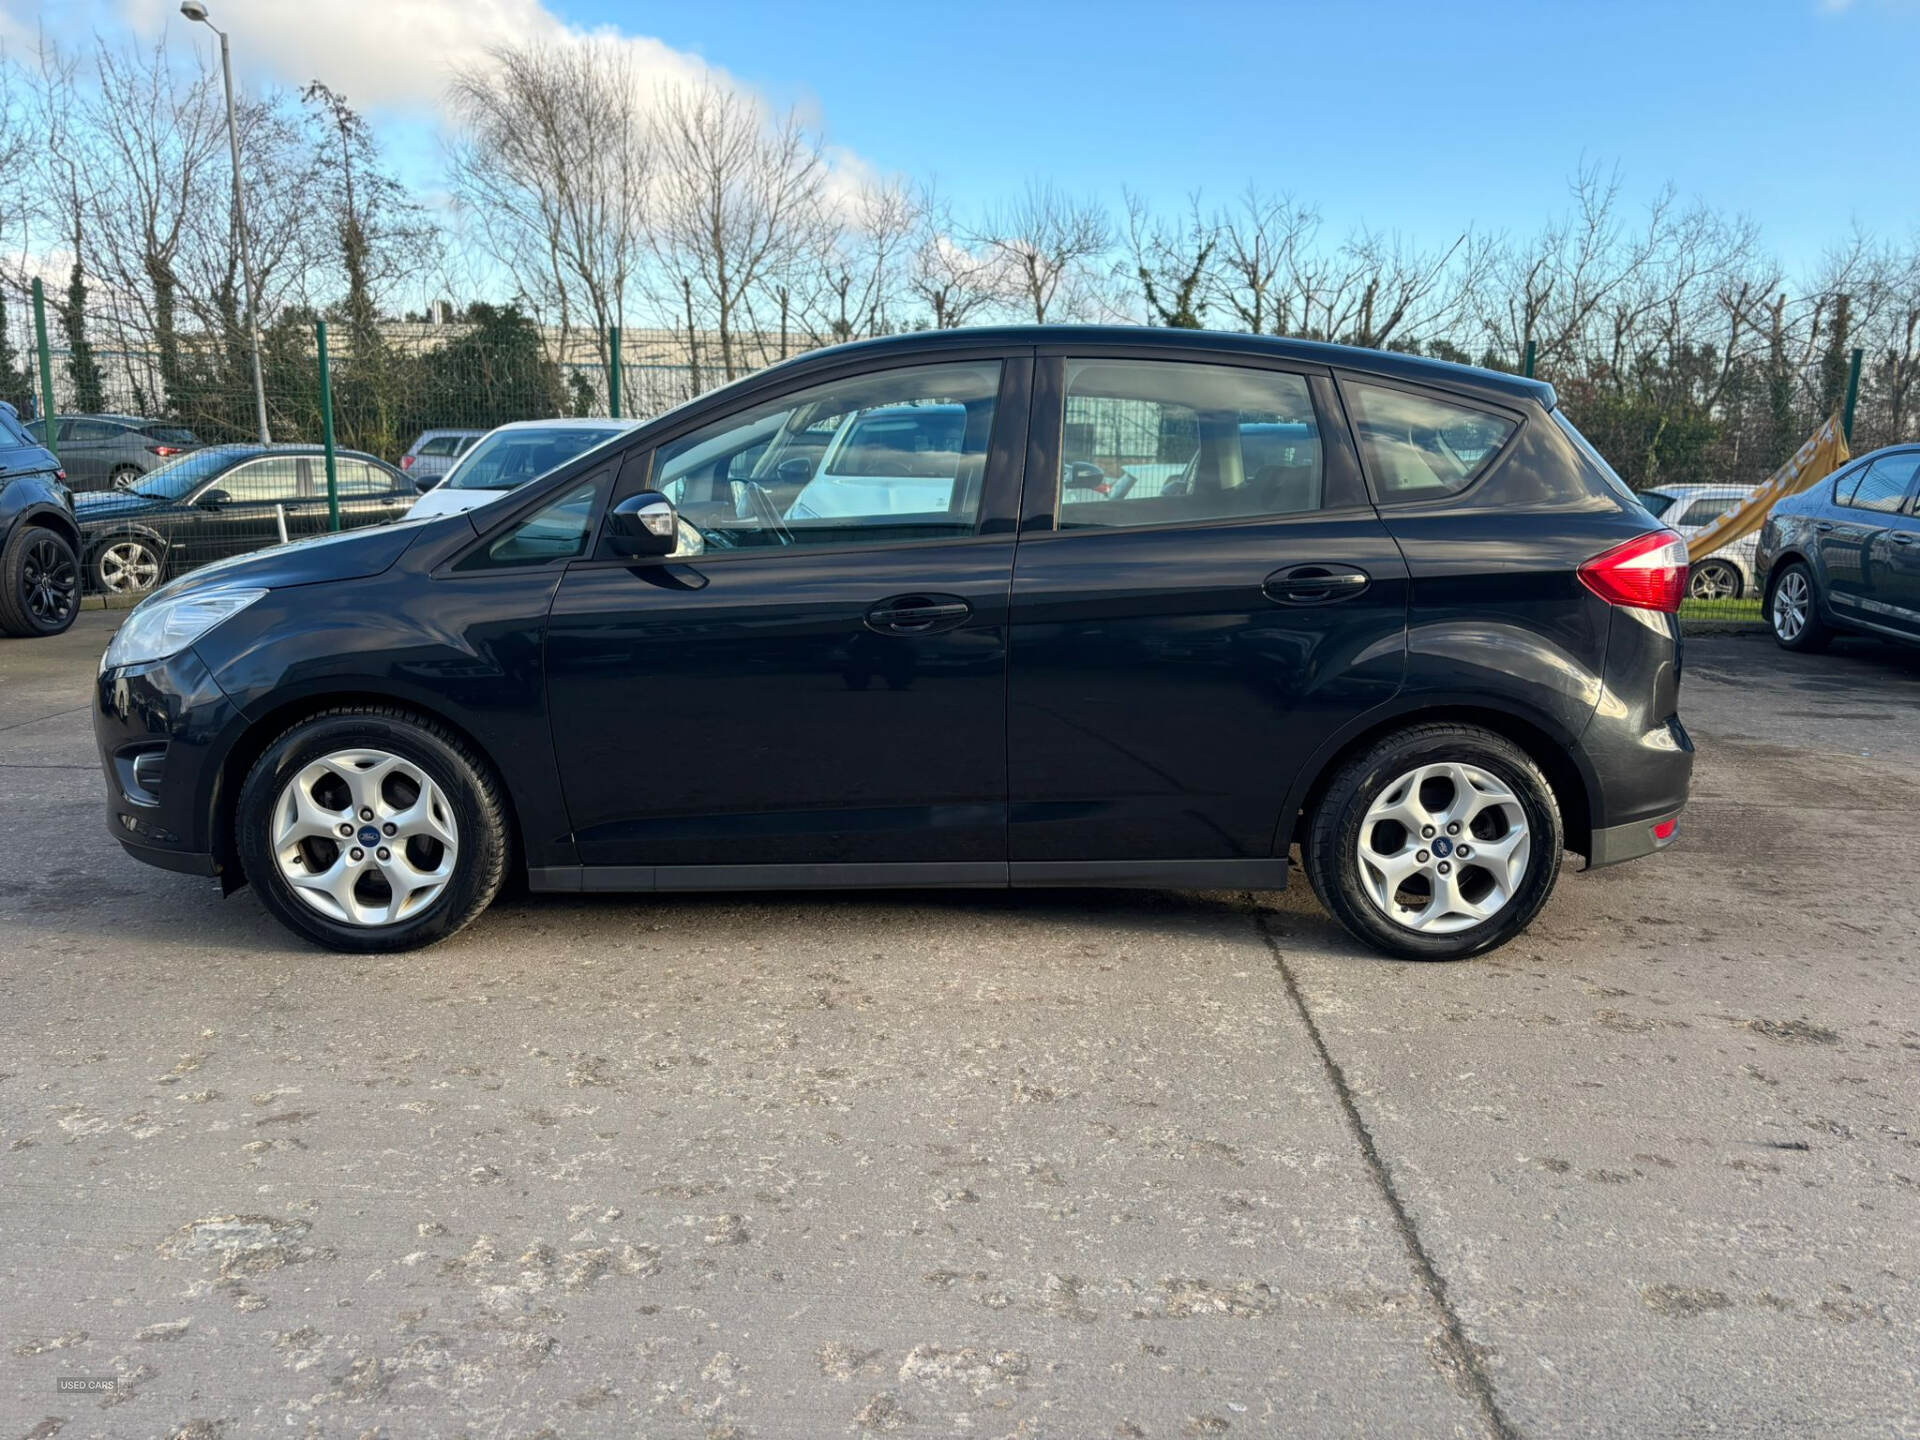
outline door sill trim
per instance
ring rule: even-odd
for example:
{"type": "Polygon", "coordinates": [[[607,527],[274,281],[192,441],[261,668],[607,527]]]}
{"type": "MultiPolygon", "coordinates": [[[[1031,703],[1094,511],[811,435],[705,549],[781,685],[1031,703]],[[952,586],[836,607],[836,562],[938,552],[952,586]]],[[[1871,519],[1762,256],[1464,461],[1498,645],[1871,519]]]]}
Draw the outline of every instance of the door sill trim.
{"type": "Polygon", "coordinates": [[[608,865],[541,867],[528,870],[529,889],[543,893],[611,893],[810,889],[953,888],[1024,888],[1098,886],[1167,889],[1285,889],[1289,866],[1286,858],[1245,859],[861,863],[670,866],[622,866],[608,865]]]}

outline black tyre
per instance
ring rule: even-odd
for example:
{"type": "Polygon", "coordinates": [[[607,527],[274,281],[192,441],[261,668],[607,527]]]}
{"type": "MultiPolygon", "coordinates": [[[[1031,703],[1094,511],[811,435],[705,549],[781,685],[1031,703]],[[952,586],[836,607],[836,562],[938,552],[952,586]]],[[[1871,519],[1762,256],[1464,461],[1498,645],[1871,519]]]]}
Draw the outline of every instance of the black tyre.
{"type": "Polygon", "coordinates": [[[118,535],[108,537],[96,545],[88,560],[88,584],[96,592],[112,595],[144,595],[158,586],[164,577],[166,565],[165,552],[157,540],[141,535],[118,535]]]}
{"type": "Polygon", "coordinates": [[[72,546],[58,530],[30,523],[16,526],[0,554],[0,633],[18,637],[44,637],[64,633],[75,621],[81,596],[79,566],[72,546]]]}
{"type": "Polygon", "coordinates": [[[1794,561],[1784,566],[1770,578],[1766,608],[1768,622],[1778,644],[1788,650],[1810,653],[1825,650],[1833,637],[1833,631],[1820,616],[1817,592],[1811,570],[1804,562],[1794,561]]]}
{"type": "Polygon", "coordinates": [[[1547,779],[1527,753],[1500,735],[1472,726],[1436,723],[1410,727],[1383,738],[1340,767],[1312,813],[1304,858],[1316,895],[1353,935],[1389,955],[1418,960],[1458,960],[1497,948],[1523,931],[1545,903],[1555,884],[1564,842],[1561,815],[1547,779]]]}
{"type": "Polygon", "coordinates": [[[278,737],[255,762],[238,796],[235,839],[245,872],[269,910],[286,925],[331,950],[387,953],[425,946],[458,931],[481,913],[500,889],[508,862],[509,842],[504,795],[490,765],[458,736],[428,719],[389,707],[342,707],[305,720],[278,737]]]}

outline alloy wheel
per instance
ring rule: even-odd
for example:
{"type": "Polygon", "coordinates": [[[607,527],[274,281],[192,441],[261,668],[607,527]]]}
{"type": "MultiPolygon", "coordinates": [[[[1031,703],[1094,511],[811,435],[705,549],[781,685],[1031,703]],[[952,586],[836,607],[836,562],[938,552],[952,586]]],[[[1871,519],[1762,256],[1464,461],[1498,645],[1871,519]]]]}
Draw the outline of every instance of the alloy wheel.
{"type": "Polygon", "coordinates": [[[1771,612],[1772,621],[1776,634],[1781,640],[1789,643],[1799,638],[1807,623],[1811,600],[1811,589],[1806,573],[1796,569],[1784,576],[1775,589],[1771,612]]]}
{"type": "Polygon", "coordinates": [[[161,560],[148,544],[134,539],[110,543],[100,553],[98,564],[99,579],[104,589],[112,594],[136,594],[152,589],[159,578],[161,560]]]}
{"type": "Polygon", "coordinates": [[[452,879],[459,856],[459,836],[453,808],[442,788],[414,762],[380,749],[334,751],[304,766],[283,787],[271,813],[269,841],[279,873],[303,902],[330,921],[374,929],[410,919],[434,903],[452,879]]]}
{"type": "Polygon", "coordinates": [[[1407,772],[1381,790],[1360,824],[1357,852],[1365,893],[1378,910],[1401,927],[1426,934],[1443,935],[1477,926],[1498,914],[1514,898],[1526,876],[1533,851],[1525,810],[1511,787],[1487,770],[1474,765],[1442,761],[1407,772]]]}
{"type": "Polygon", "coordinates": [[[51,630],[63,628],[71,618],[78,603],[79,587],[78,568],[70,552],[53,536],[43,533],[27,541],[21,575],[21,600],[26,611],[40,627],[51,630]]]}
{"type": "Polygon", "coordinates": [[[144,478],[143,472],[136,467],[126,466],[113,471],[110,477],[111,486],[117,491],[129,491],[144,478]]]}
{"type": "Polygon", "coordinates": [[[1737,574],[1728,566],[1719,562],[1708,562],[1692,569],[1688,582],[1688,597],[1695,600],[1722,600],[1735,598],[1739,588],[1737,574]]]}

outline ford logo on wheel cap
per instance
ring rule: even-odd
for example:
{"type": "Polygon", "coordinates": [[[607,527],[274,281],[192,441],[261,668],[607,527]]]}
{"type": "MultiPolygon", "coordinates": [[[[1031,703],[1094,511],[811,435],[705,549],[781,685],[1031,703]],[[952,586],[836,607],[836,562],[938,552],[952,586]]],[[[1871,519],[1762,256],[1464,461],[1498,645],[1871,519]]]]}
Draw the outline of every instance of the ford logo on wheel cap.
{"type": "Polygon", "coordinates": [[[381,838],[381,832],[374,826],[368,825],[362,827],[357,834],[360,845],[368,847],[376,846],[381,838]]]}
{"type": "Polygon", "coordinates": [[[1445,858],[1451,855],[1454,849],[1454,842],[1445,836],[1435,838],[1432,842],[1432,850],[1437,857],[1445,858]]]}

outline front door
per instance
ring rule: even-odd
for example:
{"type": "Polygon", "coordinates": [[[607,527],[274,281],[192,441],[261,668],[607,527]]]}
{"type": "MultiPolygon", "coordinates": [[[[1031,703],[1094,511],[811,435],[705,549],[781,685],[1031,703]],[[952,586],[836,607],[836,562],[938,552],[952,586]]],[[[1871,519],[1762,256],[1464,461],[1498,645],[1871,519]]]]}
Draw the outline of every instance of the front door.
{"type": "Polygon", "coordinates": [[[1908,504],[1920,451],[1893,451],[1872,461],[1855,476],[1843,477],[1836,485],[1833,505],[1816,523],[1817,542],[1830,605],[1836,619],[1857,621],[1881,629],[1904,630],[1917,623],[1902,600],[1902,580],[1912,578],[1906,555],[1914,541],[1899,539],[1908,533],[1908,504]]]}
{"type": "Polygon", "coordinates": [[[863,372],[764,401],[675,438],[623,467],[615,495],[659,488],[681,508],[683,547],[666,561],[625,562],[604,552],[568,567],[549,618],[546,669],[556,748],[580,859],[588,867],[647,867],[660,887],[719,880],[709,867],[757,867],[723,877],[731,881],[1005,881],[1007,609],[1031,361],[1022,354],[863,372]]]}
{"type": "Polygon", "coordinates": [[[1033,424],[1036,440],[1014,586],[1009,707],[1012,866],[1015,880],[1176,879],[1178,862],[1207,861],[1208,884],[1241,872],[1248,884],[1271,884],[1288,839],[1275,833],[1288,789],[1313,750],[1349,719],[1392,698],[1402,681],[1408,585],[1402,556],[1370,504],[1329,377],[1314,369],[1069,356],[1040,360],[1033,424]]]}
{"type": "Polygon", "coordinates": [[[248,460],[222,473],[197,493],[174,536],[172,572],[279,543],[282,538],[298,538],[312,515],[315,473],[320,463],[319,457],[307,455],[275,455],[248,460]]]}

